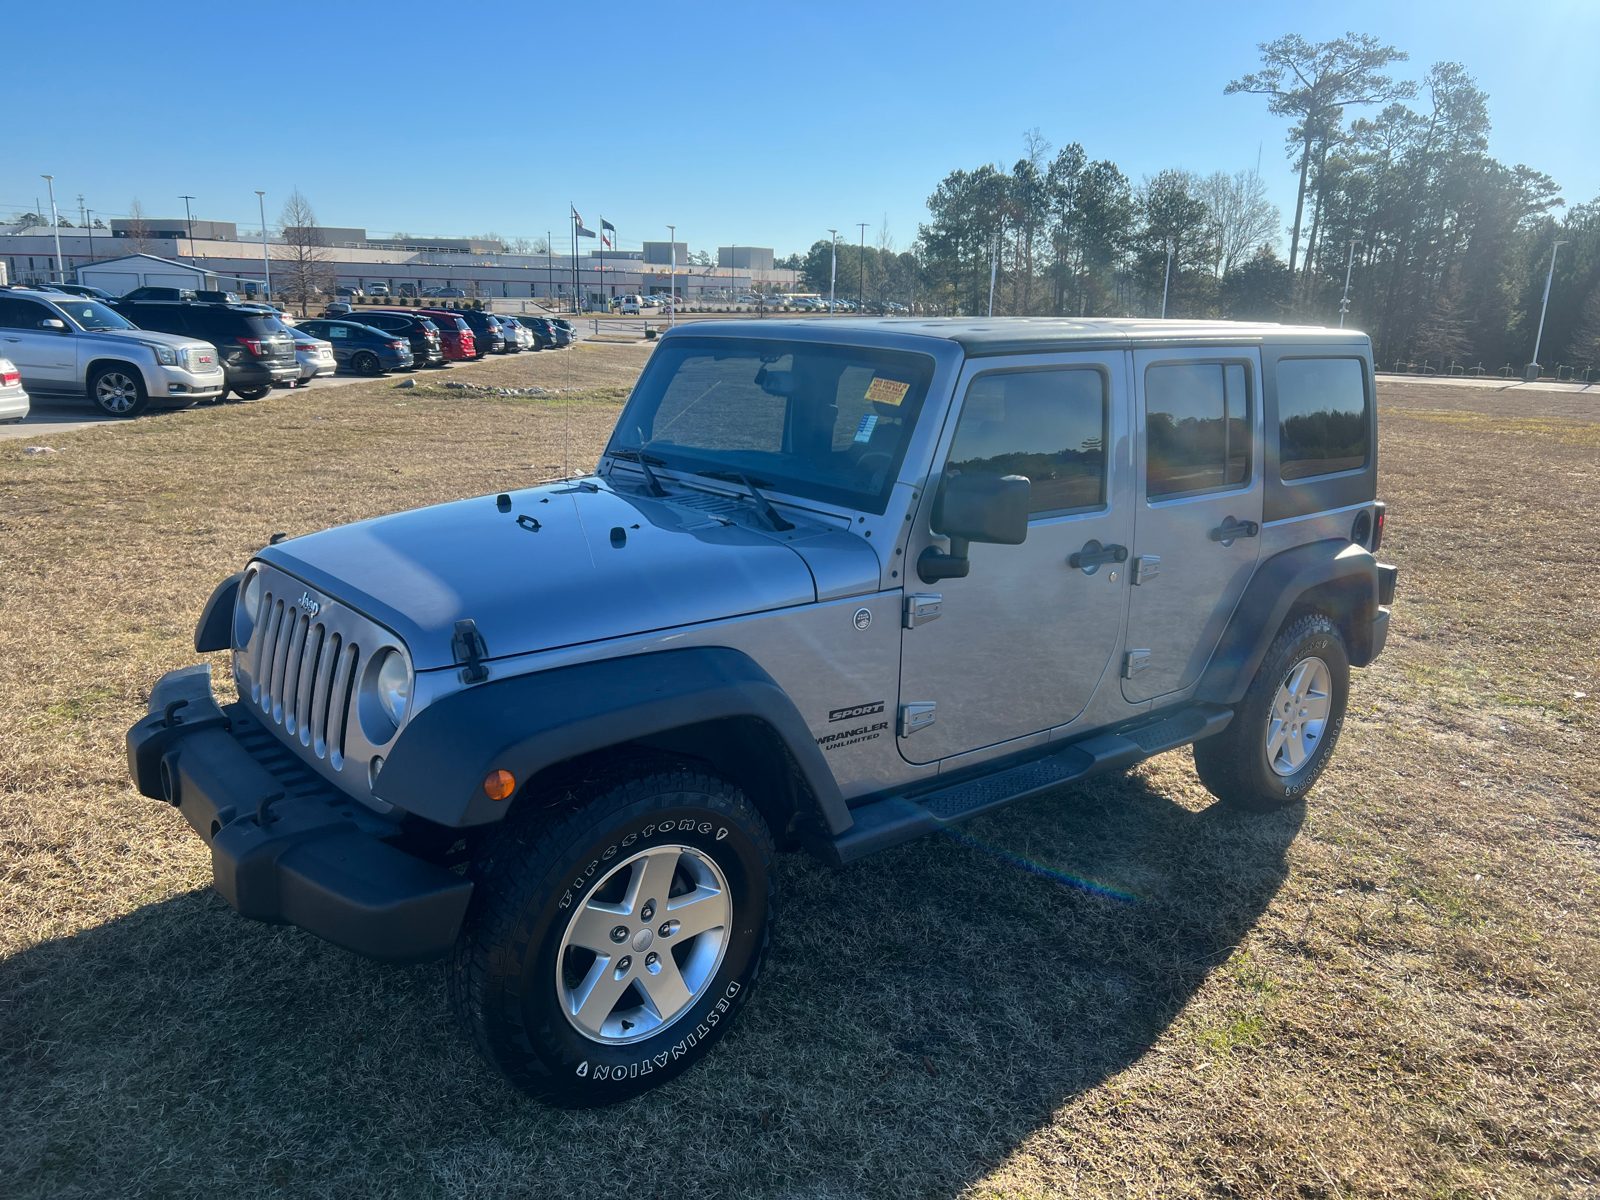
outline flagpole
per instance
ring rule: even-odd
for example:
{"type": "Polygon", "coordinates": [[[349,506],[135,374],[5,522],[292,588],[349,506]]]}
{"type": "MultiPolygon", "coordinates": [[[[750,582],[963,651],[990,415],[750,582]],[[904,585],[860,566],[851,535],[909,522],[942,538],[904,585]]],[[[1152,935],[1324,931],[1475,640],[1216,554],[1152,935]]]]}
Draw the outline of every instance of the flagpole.
{"type": "Polygon", "coordinates": [[[604,258],[605,238],[605,221],[602,214],[600,218],[599,251],[599,283],[602,299],[608,314],[609,312],[609,304],[605,294],[604,258]]]}
{"type": "Polygon", "coordinates": [[[573,273],[574,279],[574,315],[578,313],[577,297],[580,284],[577,265],[576,248],[576,216],[575,207],[569,203],[569,226],[573,273]]]}

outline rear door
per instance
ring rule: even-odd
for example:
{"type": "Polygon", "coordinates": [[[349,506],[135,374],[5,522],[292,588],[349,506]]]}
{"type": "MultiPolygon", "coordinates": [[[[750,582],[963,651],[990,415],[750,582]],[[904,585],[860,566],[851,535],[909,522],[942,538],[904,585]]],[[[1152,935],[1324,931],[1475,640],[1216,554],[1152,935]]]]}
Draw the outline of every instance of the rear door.
{"type": "Polygon", "coordinates": [[[1123,696],[1133,702],[1157,699],[1196,682],[1256,566],[1263,496],[1259,352],[1252,347],[1184,350],[1144,350],[1134,352],[1137,500],[1130,577],[1127,646],[1121,666],[1123,696]]]}
{"type": "Polygon", "coordinates": [[[81,390],[81,385],[76,378],[77,331],[54,310],[43,304],[18,297],[0,297],[0,357],[9,358],[18,369],[25,390],[52,391],[81,390]],[[47,328],[41,323],[54,319],[65,328],[47,328]]]}
{"type": "Polygon", "coordinates": [[[1082,712],[1105,674],[1124,616],[1126,564],[1113,561],[1132,537],[1131,491],[1125,462],[1108,471],[1118,452],[1128,455],[1126,357],[1123,352],[1034,355],[981,360],[968,366],[958,393],[963,399],[939,450],[945,474],[1025,474],[1033,484],[1028,538],[1020,545],[971,544],[969,575],[927,586],[909,579],[911,611],[903,628],[901,698],[906,718],[898,745],[910,762],[926,763],[1046,730],[1073,720],[1082,712]],[[938,595],[939,619],[922,621],[914,614],[938,595]],[[1074,567],[1070,558],[1084,552],[1104,560],[1074,567]]]}

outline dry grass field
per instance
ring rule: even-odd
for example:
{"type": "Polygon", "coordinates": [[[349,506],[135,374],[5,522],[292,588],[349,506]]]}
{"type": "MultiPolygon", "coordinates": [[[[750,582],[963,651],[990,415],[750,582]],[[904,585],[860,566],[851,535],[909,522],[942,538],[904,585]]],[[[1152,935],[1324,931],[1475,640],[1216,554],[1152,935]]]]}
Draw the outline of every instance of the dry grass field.
{"type": "Polygon", "coordinates": [[[1037,800],[836,873],[798,855],[782,861],[773,964],[736,1028],[703,1067],[657,1092],[614,1109],[573,1113],[541,1109],[489,1075],[450,1021],[438,967],[381,968],[298,932],[241,921],[209,889],[209,855],[174,812],[132,792],[121,741],[160,672],[192,661],[191,628],[209,589],[270,537],[534,481],[591,464],[648,346],[586,346],[460,368],[435,379],[578,389],[557,399],[501,399],[379,382],[60,435],[51,456],[0,446],[0,1196],[287,1195],[636,1197],[1580,1196],[1600,1191],[1600,773],[1596,763],[1600,531],[1600,415],[1593,400],[1395,384],[1380,389],[1389,558],[1403,566],[1388,654],[1356,678],[1341,751],[1308,805],[1263,820],[1212,807],[1184,753],[1037,800]]]}

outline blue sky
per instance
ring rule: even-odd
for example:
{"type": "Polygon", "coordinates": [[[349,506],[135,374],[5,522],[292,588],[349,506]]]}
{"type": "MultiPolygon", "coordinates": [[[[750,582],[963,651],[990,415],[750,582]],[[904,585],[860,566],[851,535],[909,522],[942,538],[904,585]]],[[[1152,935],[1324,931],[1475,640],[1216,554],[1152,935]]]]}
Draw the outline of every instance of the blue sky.
{"type": "Polygon", "coordinates": [[[1283,153],[1284,127],[1257,97],[1222,96],[1227,81],[1258,66],[1256,44],[1292,31],[1311,39],[1368,31],[1412,53],[1400,70],[1417,77],[1438,59],[1461,60],[1491,97],[1492,154],[1553,174],[1571,205],[1600,196],[1600,3],[1590,0],[1327,3],[1299,16],[1280,3],[1023,4],[724,4],[536,6],[428,3],[90,3],[20,6],[7,14],[4,61],[12,104],[0,150],[0,219],[44,197],[43,171],[55,174],[58,206],[76,223],[78,194],[95,211],[121,215],[136,195],[149,215],[182,214],[181,193],[193,193],[196,217],[256,223],[256,187],[266,189],[269,223],[293,186],[309,197],[322,223],[443,236],[562,234],[569,199],[593,225],[603,213],[627,246],[665,237],[667,221],[694,250],[739,242],[800,251],[832,227],[856,241],[862,220],[873,242],[883,221],[901,249],[913,241],[928,195],[950,169],[1018,159],[1024,131],[1036,127],[1056,146],[1078,140],[1093,158],[1112,158],[1134,179],[1172,165],[1205,172],[1262,165],[1288,220],[1295,183],[1283,153]]]}

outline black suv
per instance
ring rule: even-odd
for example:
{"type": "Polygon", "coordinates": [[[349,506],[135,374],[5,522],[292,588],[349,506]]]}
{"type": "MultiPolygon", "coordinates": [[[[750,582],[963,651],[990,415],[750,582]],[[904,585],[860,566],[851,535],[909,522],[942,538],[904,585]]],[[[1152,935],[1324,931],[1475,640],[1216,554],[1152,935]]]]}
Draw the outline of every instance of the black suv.
{"type": "Polygon", "coordinates": [[[140,328],[199,338],[216,346],[225,374],[224,398],[231,392],[245,400],[256,400],[266,396],[273,386],[297,381],[300,371],[291,334],[281,320],[254,307],[190,301],[132,300],[124,299],[114,305],[117,311],[140,328]]]}
{"type": "Polygon", "coordinates": [[[408,338],[410,342],[414,366],[418,368],[443,364],[444,356],[438,326],[424,316],[402,312],[387,311],[361,312],[359,319],[361,324],[408,338]]]}
{"type": "Polygon", "coordinates": [[[121,297],[122,301],[153,301],[164,300],[169,301],[192,300],[197,296],[193,289],[152,286],[144,286],[132,290],[121,297]]]}

